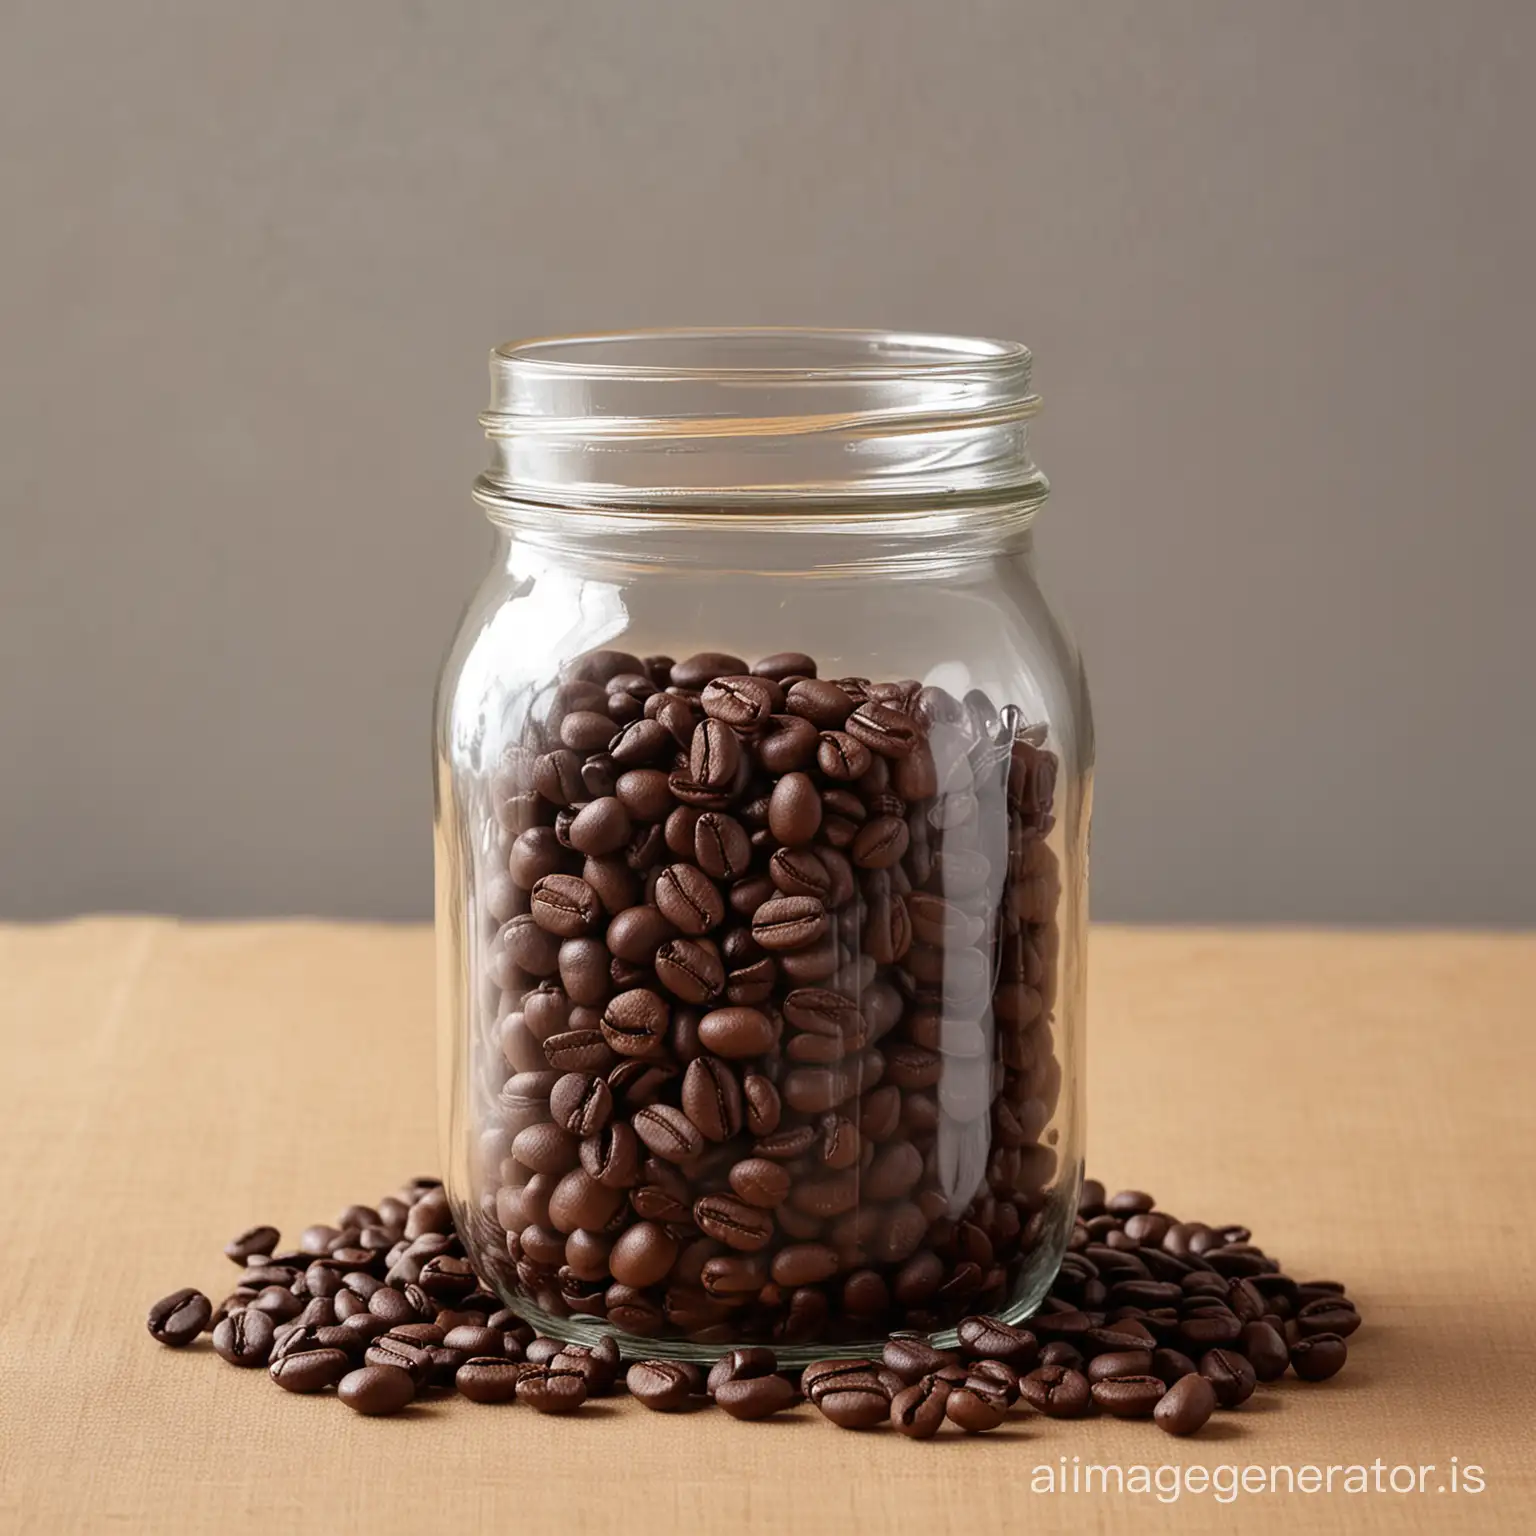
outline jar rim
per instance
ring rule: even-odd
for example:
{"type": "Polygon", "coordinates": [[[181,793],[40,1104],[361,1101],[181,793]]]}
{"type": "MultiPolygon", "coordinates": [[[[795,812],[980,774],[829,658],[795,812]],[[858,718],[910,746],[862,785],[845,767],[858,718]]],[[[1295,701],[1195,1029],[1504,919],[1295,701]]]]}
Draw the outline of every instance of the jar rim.
{"type": "Polygon", "coordinates": [[[890,378],[990,371],[1000,374],[1025,369],[1025,384],[1033,356],[1028,346],[1014,341],[956,335],[855,328],[787,327],[673,327],[555,335],[509,341],[493,349],[493,362],[530,373],[585,374],[598,378],[629,377],[649,379],[780,379],[815,376],[890,378]],[[644,360],[646,354],[705,352],[712,349],[721,355],[708,362],[664,362],[644,360]],[[758,360],[725,361],[725,356],[738,349],[768,355],[772,350],[791,355],[776,364],[758,360]],[[640,353],[639,359],[597,356],[602,353],[640,353]]]}
{"type": "Polygon", "coordinates": [[[491,352],[492,402],[480,419],[491,446],[491,464],[477,484],[478,497],[575,506],[734,505],[757,503],[928,502],[1044,495],[1044,480],[1029,457],[1026,426],[1041,404],[1030,388],[1031,351],[1018,342],[914,332],[777,327],[642,329],[505,342],[491,352]]]}

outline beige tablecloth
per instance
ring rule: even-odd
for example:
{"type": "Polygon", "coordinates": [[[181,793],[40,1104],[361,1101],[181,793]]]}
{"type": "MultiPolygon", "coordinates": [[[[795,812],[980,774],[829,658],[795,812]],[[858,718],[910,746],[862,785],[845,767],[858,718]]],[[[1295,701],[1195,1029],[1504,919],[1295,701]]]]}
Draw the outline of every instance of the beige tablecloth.
{"type": "Polygon", "coordinates": [[[1300,1277],[1344,1278],[1367,1316],[1345,1374],[1328,1385],[1269,1387],[1193,1442],[1118,1422],[1055,1423],[1024,1415],[995,1435],[921,1443],[836,1431],[809,1408],[757,1427],[711,1413],[657,1417],[624,1400],[591,1404],[575,1424],[451,1400],[390,1420],[360,1420],[331,1400],[295,1398],[218,1361],[205,1341],[180,1353],[154,1345],[142,1326],[147,1303],[182,1284],[223,1295],[234,1271],[218,1250],[229,1235],[260,1219],[290,1232],[437,1166],[430,940],[426,930],[308,924],[190,926],[148,920],[94,920],[47,928],[0,928],[0,1185],[6,1241],[0,1283],[0,1530],[428,1533],[455,1530],[769,1533],[893,1531],[1528,1531],[1536,1528],[1532,1416],[1536,1378],[1531,1101],[1536,1045],[1536,937],[1097,930],[1092,953],[1089,1167],[1099,1178],[1151,1188],[1175,1213],[1244,1223],[1300,1277]],[[1260,1467],[1247,1482],[1381,1460],[1384,1491],[1291,1493],[1244,1491],[1227,1503],[1170,1469],[1260,1467]],[[1146,1474],[1163,1493],[1070,1492],[1074,1460],[1146,1474]],[[1068,1492],[1037,1490],[1064,1467],[1068,1492]]]}

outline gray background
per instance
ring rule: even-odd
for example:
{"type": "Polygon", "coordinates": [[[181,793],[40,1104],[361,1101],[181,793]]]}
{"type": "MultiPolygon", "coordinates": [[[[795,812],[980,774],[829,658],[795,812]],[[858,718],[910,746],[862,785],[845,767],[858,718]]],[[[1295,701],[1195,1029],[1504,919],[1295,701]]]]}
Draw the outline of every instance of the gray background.
{"type": "Polygon", "coordinates": [[[480,0],[405,7],[368,0],[10,2],[0,21],[0,914],[32,917],[103,908],[423,917],[430,909],[428,705],[433,676],[488,539],[470,499],[489,344],[517,334],[675,322],[869,324],[1018,336],[1034,345],[1047,410],[1035,438],[1057,491],[1041,526],[1043,572],[1088,654],[1101,726],[1094,910],[1106,918],[1536,922],[1531,488],[1536,10],[1527,0],[1235,3],[925,0],[480,0]]]}

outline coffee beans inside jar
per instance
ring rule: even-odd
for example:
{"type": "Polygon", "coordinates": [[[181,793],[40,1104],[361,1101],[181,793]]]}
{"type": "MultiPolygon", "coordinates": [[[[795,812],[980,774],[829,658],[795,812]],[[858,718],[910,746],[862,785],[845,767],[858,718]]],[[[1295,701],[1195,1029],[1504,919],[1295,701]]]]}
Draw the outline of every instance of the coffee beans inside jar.
{"type": "Polygon", "coordinates": [[[881,1338],[888,1329],[940,1330],[973,1313],[1016,1309],[1039,1294],[1071,1221],[1058,1192],[1074,1171],[1058,1153],[1063,1067],[1054,1032],[1062,889],[1052,835],[1058,758],[1017,708],[915,682],[822,677],[812,657],[788,651],[756,660],[710,651],[679,660],[599,650],[572,663],[485,780],[484,836],[472,892],[484,939],[473,957],[480,999],[468,1117],[477,1134],[462,1218],[474,1261],[503,1297],[546,1325],[588,1318],[626,1334],[710,1346],[755,1339],[788,1348],[881,1338]]]}

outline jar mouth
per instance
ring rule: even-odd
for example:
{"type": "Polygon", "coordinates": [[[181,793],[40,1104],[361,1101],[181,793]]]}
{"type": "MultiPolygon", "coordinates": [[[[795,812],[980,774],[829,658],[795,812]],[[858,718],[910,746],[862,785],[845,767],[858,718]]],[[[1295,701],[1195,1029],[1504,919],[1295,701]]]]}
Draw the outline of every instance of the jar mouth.
{"type": "Polygon", "coordinates": [[[1025,387],[1033,354],[1021,343],[993,339],[870,330],[780,327],[677,328],[535,338],[504,343],[493,350],[493,369],[500,363],[531,377],[544,370],[567,378],[574,373],[605,379],[626,376],[656,380],[667,379],[741,381],[833,376],[875,379],[989,371],[1001,375],[1023,368],[1025,387]]]}
{"type": "Polygon", "coordinates": [[[505,343],[491,353],[492,399],[482,418],[493,462],[477,484],[481,499],[510,497],[527,501],[625,507],[659,502],[727,506],[764,501],[853,501],[1044,495],[1044,481],[1029,458],[1025,425],[1041,404],[1030,388],[1031,352],[1022,344],[991,339],[868,330],[728,328],[638,331],[545,338],[505,343]]]}

